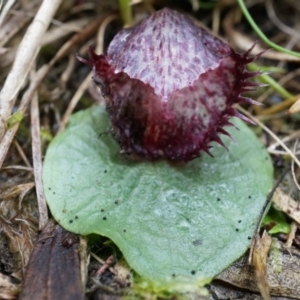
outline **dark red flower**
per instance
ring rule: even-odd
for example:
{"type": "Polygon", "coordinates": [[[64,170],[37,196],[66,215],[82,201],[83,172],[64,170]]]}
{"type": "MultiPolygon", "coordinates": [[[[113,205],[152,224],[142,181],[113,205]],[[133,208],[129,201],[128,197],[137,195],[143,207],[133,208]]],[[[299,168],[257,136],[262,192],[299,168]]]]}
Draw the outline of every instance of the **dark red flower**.
{"type": "Polygon", "coordinates": [[[246,64],[254,60],[249,55],[253,47],[243,54],[236,53],[231,47],[202,28],[198,27],[187,17],[175,11],[166,8],[153,14],[132,28],[122,30],[114,38],[109,47],[106,55],[97,55],[91,48],[89,52],[90,61],[80,60],[92,66],[94,73],[94,80],[100,87],[106,99],[106,107],[111,119],[113,132],[121,147],[123,153],[133,153],[149,158],[164,158],[188,161],[200,155],[203,150],[210,155],[211,142],[216,142],[224,146],[218,134],[228,135],[223,126],[231,125],[229,119],[233,116],[249,121],[246,117],[237,112],[232,106],[237,103],[244,102],[252,104],[256,102],[249,98],[242,97],[241,93],[255,88],[258,84],[247,80],[251,77],[255,76],[259,73],[247,71],[246,64]]]}

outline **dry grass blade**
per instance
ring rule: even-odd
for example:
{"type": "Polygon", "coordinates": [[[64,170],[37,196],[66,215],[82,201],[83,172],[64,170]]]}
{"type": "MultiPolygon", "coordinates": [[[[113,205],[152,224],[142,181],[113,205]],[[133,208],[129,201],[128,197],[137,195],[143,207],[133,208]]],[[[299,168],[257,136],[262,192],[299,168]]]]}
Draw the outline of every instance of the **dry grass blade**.
{"type": "Polygon", "coordinates": [[[34,170],[34,174],[37,198],[39,214],[39,230],[42,230],[48,222],[48,214],[45,196],[44,194],[42,178],[42,155],[41,150],[40,129],[39,108],[38,101],[38,97],[36,92],[31,102],[31,125],[32,147],[32,153],[34,170]]]}
{"type": "Polygon", "coordinates": [[[14,106],[16,97],[25,80],[38,53],[41,41],[58,7],[62,1],[60,0],[44,0],[42,3],[40,8],[33,21],[29,27],[18,49],[18,51],[11,70],[0,93],[0,141],[3,137],[6,129],[6,121],[10,115],[14,106]]]}
{"type": "Polygon", "coordinates": [[[19,143],[18,143],[15,139],[14,144],[20,155],[23,160],[23,161],[28,168],[32,169],[32,167],[23,150],[19,143]]]}
{"type": "MultiPolygon", "coordinates": [[[[298,182],[296,177],[295,170],[294,161],[292,161],[291,165],[291,169],[294,182],[300,192],[300,186],[298,182]]],[[[298,140],[296,140],[293,151],[293,152],[296,156],[296,152],[298,141],[298,140]]]]}
{"type": "Polygon", "coordinates": [[[34,15],[36,12],[40,4],[40,0],[33,0],[25,6],[23,8],[22,14],[13,15],[10,19],[1,26],[0,35],[0,48],[2,47],[23,28],[32,18],[32,14],[34,15]]]}
{"type": "Polygon", "coordinates": [[[84,18],[73,21],[67,22],[63,24],[60,26],[48,31],[43,38],[41,45],[43,46],[51,43],[52,42],[56,41],[61,38],[62,38],[69,34],[73,32],[77,32],[81,31],[83,27],[87,25],[90,19],[84,18]]]}
{"type": "Polygon", "coordinates": [[[286,151],[286,154],[290,155],[298,166],[300,167],[300,162],[298,159],[291,150],[287,147],[285,143],[283,143],[281,139],[272,131],[261,122],[255,117],[248,112],[246,110],[239,106],[237,106],[239,111],[240,111],[256,123],[265,131],[275,140],[276,140],[281,147],[286,151]]]}
{"type": "MultiPolygon", "coordinates": [[[[36,73],[36,77],[32,80],[30,85],[26,92],[24,94],[21,100],[19,107],[18,112],[24,113],[36,90],[41,81],[47,73],[47,70],[45,68],[38,70],[40,71],[36,73]]],[[[12,127],[7,130],[3,138],[0,142],[0,170],[2,166],[12,141],[19,127],[19,122],[15,124],[12,127]]]]}
{"type": "MultiPolygon", "coordinates": [[[[103,21],[105,17],[101,16],[101,17],[97,19],[91,23],[83,30],[79,33],[73,36],[70,40],[65,43],[48,64],[43,65],[36,73],[35,78],[31,82],[29,87],[23,96],[20,103],[18,111],[24,113],[29,103],[33,97],[35,92],[43,80],[50,70],[53,65],[59,60],[65,56],[74,46],[76,44],[90,37],[95,31],[103,21]]],[[[2,166],[7,153],[13,139],[19,127],[19,122],[10,127],[6,132],[4,136],[0,142],[0,170],[2,166]]],[[[1,119],[0,121],[0,133],[1,131],[1,119]]],[[[0,98],[1,100],[1,93],[0,98]]]]}
{"type": "Polygon", "coordinates": [[[3,200],[7,200],[22,194],[25,192],[27,193],[30,189],[34,187],[36,185],[32,182],[29,183],[23,184],[22,184],[14,186],[2,192],[0,190],[0,199],[3,200]]]}
{"type": "Polygon", "coordinates": [[[256,237],[255,240],[254,248],[253,253],[253,259],[252,259],[255,272],[256,282],[262,297],[265,300],[270,300],[270,288],[268,283],[267,272],[267,264],[268,254],[271,246],[272,240],[271,235],[270,237],[266,231],[265,230],[262,236],[263,237],[256,237]]]}
{"type": "Polygon", "coordinates": [[[286,243],[286,247],[289,248],[291,248],[294,240],[296,236],[296,232],[298,228],[299,225],[294,221],[291,224],[291,228],[289,233],[288,236],[286,243]]]}
{"type": "MultiPolygon", "coordinates": [[[[76,92],[71,100],[69,105],[63,117],[60,125],[59,132],[61,132],[65,127],[72,113],[78,102],[88,87],[91,81],[92,77],[92,72],[90,72],[80,86],[76,92]]],[[[107,25],[118,17],[117,16],[116,14],[111,14],[104,19],[103,22],[100,27],[98,32],[97,39],[96,53],[103,53],[104,41],[104,35],[107,25]]]]}
{"type": "Polygon", "coordinates": [[[7,15],[10,9],[14,4],[17,1],[15,0],[8,0],[3,8],[3,10],[2,7],[4,2],[0,1],[0,12],[1,10],[2,9],[2,13],[1,11],[0,18],[0,27],[3,22],[3,21],[7,15]]]}
{"type": "MultiPolygon", "coordinates": [[[[285,155],[286,153],[286,152],[278,150],[275,149],[279,146],[280,146],[280,143],[278,142],[274,142],[276,143],[271,144],[268,148],[269,153],[276,154],[280,154],[285,155]]],[[[291,134],[292,135],[287,136],[280,140],[281,142],[286,143],[290,141],[300,137],[300,131],[296,131],[291,134]]],[[[300,152],[296,152],[295,155],[298,155],[299,153],[300,152]]]]}

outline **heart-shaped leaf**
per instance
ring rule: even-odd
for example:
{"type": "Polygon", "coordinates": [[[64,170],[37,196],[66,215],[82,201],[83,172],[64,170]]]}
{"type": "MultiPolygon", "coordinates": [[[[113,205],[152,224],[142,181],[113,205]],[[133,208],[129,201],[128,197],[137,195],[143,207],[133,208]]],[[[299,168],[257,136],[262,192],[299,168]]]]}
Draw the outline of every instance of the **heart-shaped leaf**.
{"type": "Polygon", "coordinates": [[[160,161],[151,162],[119,154],[119,146],[108,131],[110,126],[108,117],[103,107],[93,107],[73,115],[67,129],[53,140],[48,149],[44,165],[44,184],[46,196],[51,212],[58,222],[68,230],[85,235],[96,233],[111,238],[120,249],[132,268],[141,275],[150,280],[161,281],[174,276],[211,277],[217,274],[241,256],[250,244],[254,230],[268,193],[272,186],[273,169],[269,156],[260,142],[250,129],[242,122],[236,119],[232,121],[240,130],[233,128],[228,129],[235,140],[235,143],[225,136],[224,141],[230,151],[214,144],[212,151],[214,159],[204,154],[199,158],[187,163],[160,161]]]}

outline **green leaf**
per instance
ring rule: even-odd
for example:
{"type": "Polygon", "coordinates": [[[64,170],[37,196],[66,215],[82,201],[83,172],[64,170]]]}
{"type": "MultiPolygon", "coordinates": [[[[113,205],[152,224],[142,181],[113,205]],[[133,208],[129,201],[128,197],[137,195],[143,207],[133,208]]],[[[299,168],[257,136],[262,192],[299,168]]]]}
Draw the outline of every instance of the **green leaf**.
{"type": "Polygon", "coordinates": [[[272,186],[273,171],[270,159],[265,149],[251,130],[242,121],[235,119],[231,121],[240,129],[228,128],[236,142],[224,137],[229,152],[215,143],[212,151],[214,159],[205,154],[187,164],[163,161],[150,162],[120,154],[119,146],[110,133],[106,134],[110,127],[108,116],[102,107],[93,107],[73,115],[66,130],[56,137],[50,145],[45,158],[43,179],[46,196],[51,212],[58,222],[68,230],[85,235],[96,233],[110,238],[119,247],[130,266],[143,277],[150,280],[169,282],[170,278],[184,277],[203,278],[212,277],[220,272],[241,256],[250,244],[251,238],[268,193],[272,186]]]}
{"type": "Polygon", "coordinates": [[[262,224],[263,225],[267,225],[271,223],[275,223],[275,227],[274,225],[268,232],[270,234],[283,233],[288,234],[290,231],[291,226],[286,217],[284,213],[275,209],[276,208],[271,207],[267,214],[264,218],[262,224]]]}

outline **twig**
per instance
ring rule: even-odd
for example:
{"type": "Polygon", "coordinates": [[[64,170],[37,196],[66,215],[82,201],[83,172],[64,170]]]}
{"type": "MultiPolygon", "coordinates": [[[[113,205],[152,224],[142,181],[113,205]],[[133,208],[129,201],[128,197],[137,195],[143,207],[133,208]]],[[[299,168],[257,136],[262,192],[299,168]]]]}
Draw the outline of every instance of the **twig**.
{"type": "Polygon", "coordinates": [[[3,9],[2,8],[3,4],[3,1],[0,1],[0,9],[1,13],[0,16],[0,27],[1,25],[4,20],[10,9],[14,4],[16,0],[8,0],[3,8],[3,9]],[[2,9],[2,10],[2,12],[1,10],[2,9]]]}
{"type": "MultiPolygon", "coordinates": [[[[64,115],[60,124],[59,131],[57,132],[61,132],[65,127],[72,113],[78,102],[88,87],[91,81],[92,77],[92,72],[90,72],[81,84],[71,100],[67,109],[64,115]]],[[[103,22],[100,27],[98,32],[97,39],[96,53],[103,53],[104,41],[104,34],[108,24],[117,18],[117,14],[111,14],[104,19],[103,22]]]]}
{"type": "Polygon", "coordinates": [[[11,166],[2,167],[2,170],[11,170],[9,169],[21,170],[31,172],[33,172],[33,168],[29,167],[26,167],[17,165],[9,165],[11,166]]]}
{"type": "Polygon", "coordinates": [[[34,19],[29,27],[20,44],[11,70],[0,93],[0,142],[2,139],[6,129],[6,122],[12,111],[16,97],[21,88],[38,53],[41,41],[56,11],[62,0],[44,0],[41,5],[34,19]]]}
{"type": "MultiPolygon", "coordinates": [[[[1,26],[0,35],[0,48],[4,47],[4,46],[15,34],[19,32],[20,29],[24,28],[25,25],[30,21],[31,17],[27,16],[27,14],[23,14],[22,16],[13,16],[6,22],[1,26]]],[[[34,12],[36,11],[36,7],[34,6],[36,4],[36,0],[34,2],[33,0],[34,5],[33,6],[31,2],[28,8],[29,8],[34,12]]],[[[26,9],[24,6],[23,10],[27,10],[27,6],[26,9]]]]}
{"type": "Polygon", "coordinates": [[[25,154],[22,148],[16,140],[15,139],[14,144],[18,151],[25,164],[27,167],[28,168],[32,169],[32,167],[25,154]]]}
{"type": "MultiPolygon", "coordinates": [[[[105,264],[105,261],[95,254],[96,253],[91,252],[91,256],[95,259],[100,263],[103,265],[105,264]]],[[[114,268],[110,266],[109,268],[108,266],[109,271],[115,275],[117,275],[117,273],[114,269],[114,268]]]]}
{"type": "MultiPolygon", "coordinates": [[[[105,17],[101,16],[90,24],[79,33],[74,35],[70,40],[65,43],[48,64],[43,65],[36,73],[36,78],[31,82],[29,87],[26,92],[23,96],[20,103],[18,111],[24,113],[27,107],[35,92],[53,65],[59,60],[69,53],[69,52],[74,46],[76,44],[89,37],[96,29],[105,17]]],[[[0,138],[0,170],[2,166],[7,153],[11,143],[14,137],[19,126],[19,123],[16,123],[10,128],[6,131],[5,135],[2,140],[0,138]]]]}
{"type": "Polygon", "coordinates": [[[73,21],[67,22],[53,29],[48,31],[43,38],[41,44],[43,46],[62,38],[70,34],[70,33],[77,32],[81,31],[89,22],[89,18],[80,18],[82,19],[77,19],[73,21]]]}
{"type": "Polygon", "coordinates": [[[42,177],[42,158],[41,151],[40,128],[39,111],[38,98],[37,93],[35,93],[33,98],[31,102],[31,125],[32,147],[32,152],[34,172],[35,183],[37,199],[38,204],[39,216],[39,230],[43,229],[48,221],[48,214],[46,202],[43,188],[42,177]]]}
{"type": "MultiPolygon", "coordinates": [[[[294,161],[292,161],[291,164],[291,169],[294,182],[300,192],[300,187],[295,174],[295,170],[294,161]]],[[[297,139],[294,145],[293,153],[295,154],[298,142],[298,141],[297,139]]]]}
{"type": "Polygon", "coordinates": [[[298,229],[298,224],[294,221],[292,221],[291,226],[290,232],[289,232],[287,240],[285,245],[287,248],[291,248],[293,242],[295,238],[297,229],[298,229]]]}
{"type": "MultiPolygon", "coordinates": [[[[288,142],[294,139],[299,137],[300,136],[300,132],[299,130],[294,132],[288,136],[284,137],[281,141],[284,143],[288,142]]],[[[270,145],[268,148],[269,152],[273,153],[277,150],[274,150],[281,144],[277,142],[274,142],[276,143],[270,145]]],[[[286,152],[282,153],[285,154],[286,154],[286,152]]],[[[280,152],[282,152],[281,150],[280,152]]]]}
{"type": "Polygon", "coordinates": [[[286,150],[287,154],[289,154],[294,160],[296,164],[300,167],[300,162],[296,156],[294,154],[282,141],[279,137],[261,122],[255,117],[248,112],[240,106],[238,105],[237,107],[239,111],[240,111],[247,116],[256,123],[265,131],[274,139],[277,141],[280,146],[286,150]]]}
{"type": "MultiPolygon", "coordinates": [[[[46,75],[48,70],[47,69],[42,67],[36,74],[35,76],[36,76],[31,82],[29,87],[22,97],[19,107],[18,112],[20,112],[24,114],[27,107],[41,81],[45,76],[46,75]]],[[[19,121],[12,126],[12,127],[7,130],[3,138],[0,142],[0,170],[2,166],[7,153],[13,139],[19,126],[19,121]]]]}
{"type": "Polygon", "coordinates": [[[104,272],[112,266],[115,261],[114,256],[112,255],[110,255],[106,260],[102,266],[98,269],[95,275],[95,276],[100,277],[102,276],[104,272]]]}

